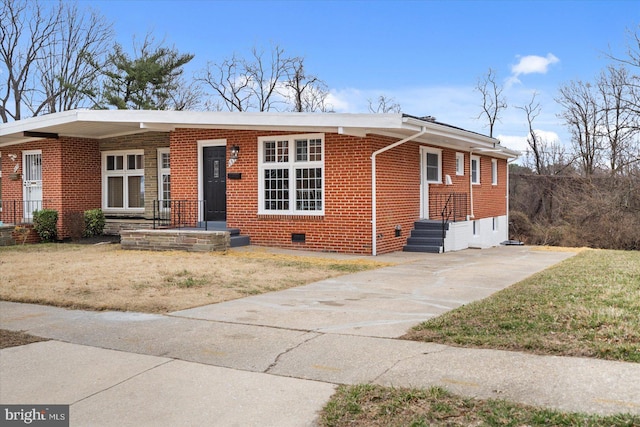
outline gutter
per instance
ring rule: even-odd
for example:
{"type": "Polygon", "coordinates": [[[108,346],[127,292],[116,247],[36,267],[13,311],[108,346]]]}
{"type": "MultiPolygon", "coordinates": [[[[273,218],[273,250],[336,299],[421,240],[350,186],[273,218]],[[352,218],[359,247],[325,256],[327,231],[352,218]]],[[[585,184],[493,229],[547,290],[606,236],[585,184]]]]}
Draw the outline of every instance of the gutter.
{"type": "Polygon", "coordinates": [[[408,137],[375,151],[371,156],[372,176],[372,212],[371,218],[372,230],[372,255],[377,256],[377,195],[376,160],[377,155],[385,152],[405,143],[415,139],[427,133],[427,128],[422,125],[421,131],[413,135],[408,137]]]}

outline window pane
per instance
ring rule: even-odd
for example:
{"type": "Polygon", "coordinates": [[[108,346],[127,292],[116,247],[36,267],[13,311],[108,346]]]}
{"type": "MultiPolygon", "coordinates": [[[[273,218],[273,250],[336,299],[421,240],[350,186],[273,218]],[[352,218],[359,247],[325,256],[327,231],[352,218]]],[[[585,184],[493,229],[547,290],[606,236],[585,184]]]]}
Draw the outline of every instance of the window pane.
{"type": "Polygon", "coordinates": [[[427,168],[426,172],[428,181],[439,181],[439,155],[434,153],[427,153],[427,168]]]}
{"type": "Polygon", "coordinates": [[[477,159],[472,159],[471,162],[471,169],[472,181],[473,183],[477,183],[479,182],[478,169],[478,163],[479,163],[477,159]]]}
{"type": "Polygon", "coordinates": [[[311,139],[313,140],[309,140],[309,161],[322,161],[322,140],[320,139],[311,139]]]}
{"type": "Polygon", "coordinates": [[[170,182],[171,176],[165,173],[162,177],[162,196],[163,200],[170,200],[171,198],[171,191],[170,193],[171,184],[170,182]]]}
{"type": "Polygon", "coordinates": [[[127,169],[130,170],[135,170],[144,169],[143,160],[143,155],[127,155],[127,169]]]}
{"type": "Polygon", "coordinates": [[[295,141],[296,145],[296,161],[307,161],[308,159],[307,144],[307,140],[297,140],[295,141]]]}
{"type": "Polygon", "coordinates": [[[144,208],[144,177],[140,176],[128,176],[128,200],[129,208],[144,208]]]}
{"type": "Polygon", "coordinates": [[[107,206],[111,208],[124,208],[123,195],[123,177],[108,177],[107,184],[107,206]]]}
{"type": "Polygon", "coordinates": [[[306,168],[304,169],[296,169],[296,210],[309,211],[318,210],[322,210],[322,193],[321,189],[322,183],[322,168],[306,168]]]}
{"type": "Polygon", "coordinates": [[[275,149],[276,145],[275,141],[265,141],[264,144],[264,162],[275,162],[276,160],[276,156],[275,149]]]}
{"type": "Polygon", "coordinates": [[[282,163],[283,162],[287,162],[289,161],[288,154],[288,147],[289,141],[278,141],[278,157],[277,161],[282,163]]]}
{"type": "Polygon", "coordinates": [[[166,169],[170,169],[170,153],[162,153],[161,158],[161,168],[166,169]]]}
{"type": "Polygon", "coordinates": [[[289,169],[269,169],[264,171],[264,204],[265,210],[289,210],[289,169]]]}

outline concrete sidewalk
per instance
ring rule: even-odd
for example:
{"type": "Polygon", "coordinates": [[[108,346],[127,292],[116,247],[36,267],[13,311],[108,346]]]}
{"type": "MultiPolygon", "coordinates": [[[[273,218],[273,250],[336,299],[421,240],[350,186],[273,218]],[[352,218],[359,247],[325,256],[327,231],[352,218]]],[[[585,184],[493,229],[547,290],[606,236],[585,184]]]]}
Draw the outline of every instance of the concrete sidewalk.
{"type": "Polygon", "coordinates": [[[71,403],[71,425],[134,425],[138,426],[209,425],[259,425],[298,426],[313,425],[318,412],[333,393],[336,384],[375,383],[398,386],[442,386],[461,395],[499,398],[565,410],[597,413],[640,412],[640,364],[522,354],[513,352],[456,348],[435,344],[395,340],[414,324],[490,294],[572,255],[565,252],[536,251],[525,247],[502,247],[479,251],[472,250],[436,255],[392,254],[388,257],[405,263],[371,272],[352,274],[292,289],[164,315],[68,310],[52,307],[0,302],[0,328],[24,331],[55,340],[0,350],[0,403],[71,403]]]}

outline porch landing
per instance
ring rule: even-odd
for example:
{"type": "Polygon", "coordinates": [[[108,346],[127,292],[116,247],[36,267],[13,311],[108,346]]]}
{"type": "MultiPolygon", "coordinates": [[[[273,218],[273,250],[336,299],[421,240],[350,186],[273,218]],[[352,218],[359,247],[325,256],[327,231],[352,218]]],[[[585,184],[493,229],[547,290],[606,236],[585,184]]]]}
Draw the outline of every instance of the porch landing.
{"type": "Polygon", "coordinates": [[[212,225],[207,223],[207,229],[202,228],[180,229],[151,229],[121,230],[120,235],[122,248],[130,250],[149,250],[158,251],[177,250],[199,252],[222,251],[235,247],[249,245],[250,241],[248,236],[241,236],[239,229],[227,229],[225,223],[212,225]]]}

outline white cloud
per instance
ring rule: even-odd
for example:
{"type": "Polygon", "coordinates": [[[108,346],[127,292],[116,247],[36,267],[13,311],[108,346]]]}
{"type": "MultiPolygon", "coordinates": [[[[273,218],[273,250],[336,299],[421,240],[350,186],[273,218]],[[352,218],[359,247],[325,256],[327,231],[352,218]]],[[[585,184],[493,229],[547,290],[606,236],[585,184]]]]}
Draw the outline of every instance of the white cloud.
{"type": "Polygon", "coordinates": [[[535,73],[546,74],[550,65],[557,63],[561,60],[554,55],[550,53],[545,57],[543,57],[534,55],[522,56],[517,64],[512,66],[511,69],[512,73],[516,76],[523,74],[528,74],[535,73]]]}
{"type": "Polygon", "coordinates": [[[500,141],[502,145],[510,149],[522,152],[523,153],[526,151],[527,145],[527,136],[503,135],[498,135],[497,137],[500,141]]]}

